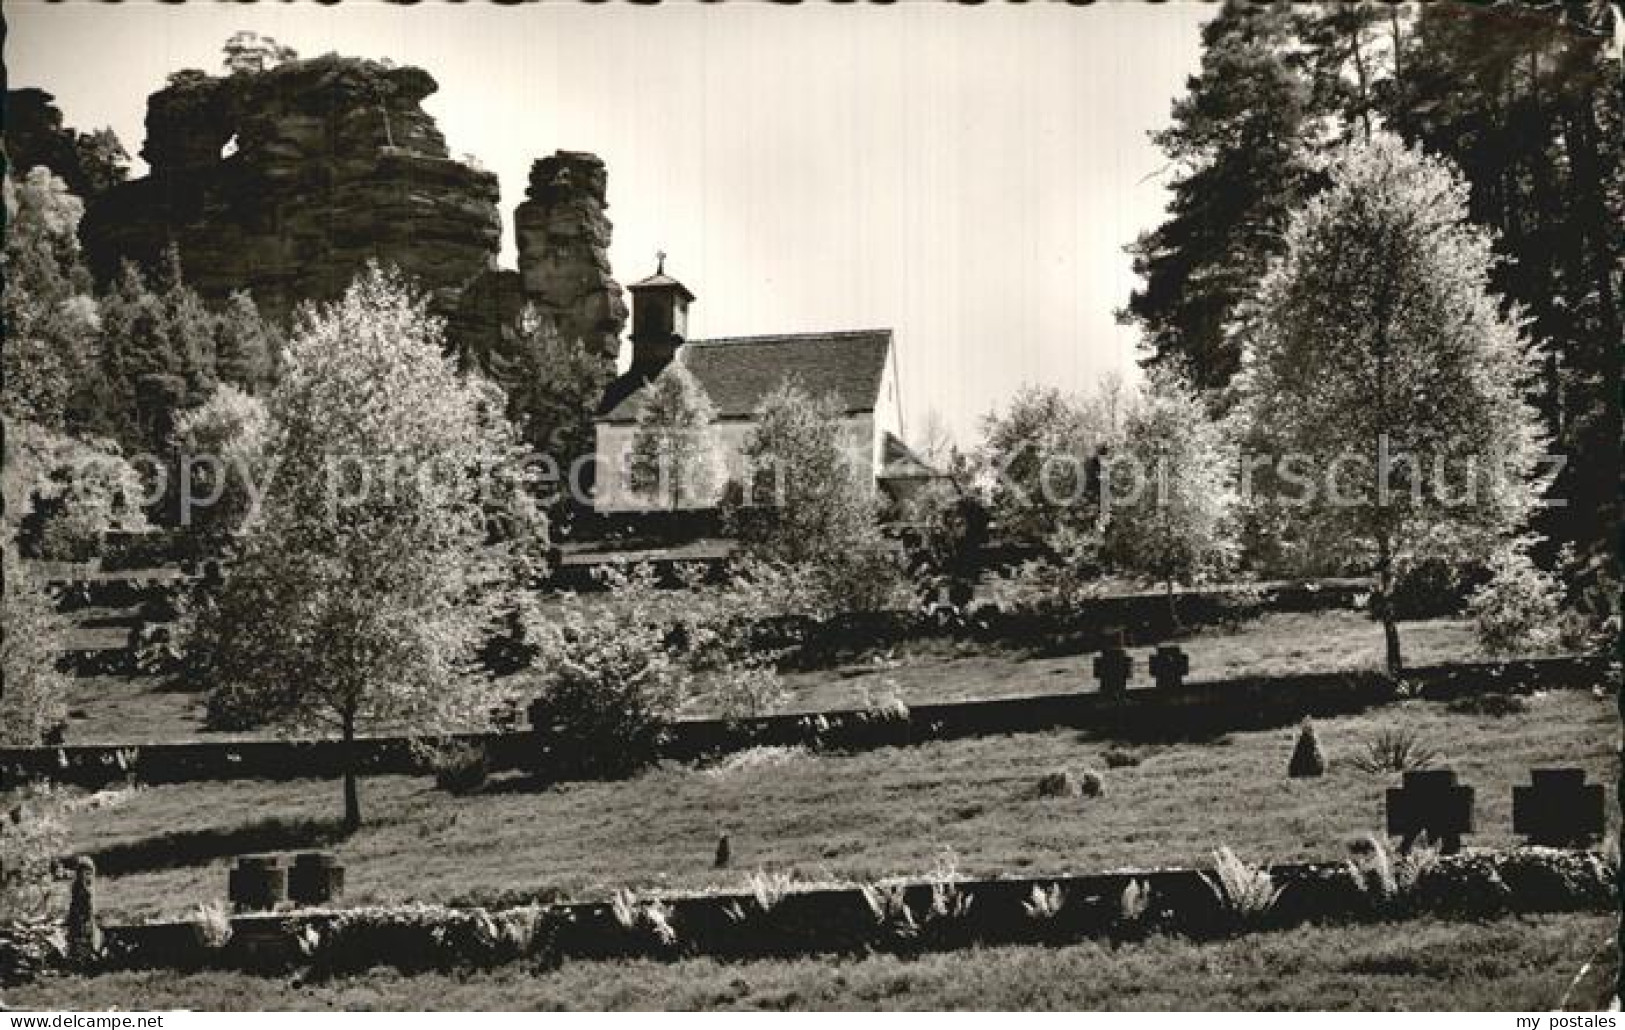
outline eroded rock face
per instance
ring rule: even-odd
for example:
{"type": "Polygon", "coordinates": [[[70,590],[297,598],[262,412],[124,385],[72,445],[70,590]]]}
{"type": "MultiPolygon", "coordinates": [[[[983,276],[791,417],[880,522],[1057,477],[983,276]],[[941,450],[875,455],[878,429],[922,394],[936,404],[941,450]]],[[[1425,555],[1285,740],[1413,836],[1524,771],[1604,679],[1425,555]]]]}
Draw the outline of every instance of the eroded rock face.
{"type": "Polygon", "coordinates": [[[603,362],[606,380],[613,374],[628,313],[621,287],[613,278],[607,253],[613,227],[605,214],[607,175],[603,161],[589,153],[560,151],[532,164],[526,200],[515,211],[519,271],[492,270],[470,284],[448,324],[448,336],[457,343],[464,361],[479,366],[501,379],[488,355],[507,353],[526,306],[550,322],[564,340],[579,340],[603,362]]]}
{"type": "Polygon", "coordinates": [[[593,154],[558,150],[553,156],[536,161],[532,166],[526,198],[515,210],[518,260],[525,297],[555,318],[562,337],[583,339],[592,351],[614,362],[628,313],[620,285],[613,279],[607,253],[613,227],[605,215],[607,175],[603,162],[593,154]]]}
{"type": "Polygon", "coordinates": [[[152,264],[171,240],[178,244],[187,280],[206,297],[223,297],[235,289],[249,289],[264,312],[284,319],[299,301],[335,298],[372,257],[396,265],[430,293],[435,310],[450,316],[469,283],[495,267],[501,232],[496,176],[449,157],[444,138],[420,103],[438,88],[431,75],[420,69],[332,55],[282,64],[266,71],[218,77],[182,71],[149,100],[143,156],[152,168],[150,176],[112,188],[91,205],[80,230],[91,267],[101,277],[110,277],[124,258],[152,264]]]}

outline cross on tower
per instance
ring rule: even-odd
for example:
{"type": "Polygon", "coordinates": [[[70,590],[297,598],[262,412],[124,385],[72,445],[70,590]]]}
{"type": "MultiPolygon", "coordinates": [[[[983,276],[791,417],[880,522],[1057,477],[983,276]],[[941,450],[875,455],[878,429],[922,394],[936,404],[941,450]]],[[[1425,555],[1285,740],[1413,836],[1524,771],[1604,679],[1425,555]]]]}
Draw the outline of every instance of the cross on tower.
{"type": "Polygon", "coordinates": [[[667,255],[663,249],[661,250],[657,250],[657,274],[663,274],[664,261],[667,255]]]}

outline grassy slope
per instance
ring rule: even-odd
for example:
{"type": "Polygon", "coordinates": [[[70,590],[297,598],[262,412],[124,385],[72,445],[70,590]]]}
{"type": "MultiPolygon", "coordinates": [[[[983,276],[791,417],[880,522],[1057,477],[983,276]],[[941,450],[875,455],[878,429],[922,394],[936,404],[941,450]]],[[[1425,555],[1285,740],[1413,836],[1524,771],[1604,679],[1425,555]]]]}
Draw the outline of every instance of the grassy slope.
{"type": "MultiPolygon", "coordinates": [[[[484,973],[406,977],[389,970],[311,986],[234,974],[125,973],[90,979],[50,979],[11,993],[10,1004],[27,1008],[362,1009],[406,1010],[629,1009],[1214,1009],[1545,1010],[1557,1006],[1580,967],[1616,929],[1612,916],[1570,915],[1472,925],[1422,920],[1398,926],[1309,927],[1205,945],[1164,938],[1116,949],[1090,942],[1057,949],[1012,947],[932,955],[913,960],[884,956],[727,964],[705,959],[663,963],[570,964],[544,975],[517,966],[484,973]]],[[[1600,984],[1613,982],[1611,976],[1590,977],[1570,1001],[1571,1007],[1601,1008],[1600,984]]]]}
{"type": "MultiPolygon", "coordinates": [[[[791,710],[809,711],[858,706],[893,693],[913,703],[1094,689],[1091,654],[1041,657],[943,641],[921,641],[874,660],[837,668],[787,674],[791,710]]],[[[1381,629],[1360,612],[1328,612],[1313,614],[1273,614],[1242,626],[1239,631],[1207,630],[1187,640],[1193,679],[1222,679],[1242,675],[1379,667],[1382,659],[1381,629]]],[[[174,691],[162,678],[98,676],[74,680],[67,700],[71,712],[70,743],[143,742],[252,736],[204,733],[202,694],[174,691]]],[[[1408,661],[1416,665],[1483,658],[1469,625],[1462,621],[1441,620],[1404,625],[1408,661]]],[[[1133,649],[1136,683],[1149,686],[1148,648],[1133,649]]],[[[707,715],[703,700],[687,714],[707,715]]]]}
{"type": "MultiPolygon", "coordinates": [[[[1439,704],[1415,701],[1321,722],[1321,740],[1334,768],[1322,780],[1288,780],[1284,774],[1296,732],[1291,728],[1233,734],[1213,744],[1138,745],[1139,766],[1106,770],[1104,753],[1112,744],[1072,731],[945,742],[851,755],[803,755],[783,764],[721,772],[669,767],[626,782],[567,784],[535,791],[517,782],[496,783],[478,797],[450,798],[424,779],[385,776],[362,784],[367,826],[337,847],[347,863],[350,901],[457,900],[490,903],[521,893],[561,890],[573,896],[603,896],[622,885],[680,889],[739,886],[744,871],[760,864],[795,869],[804,880],[865,879],[926,872],[943,846],[954,849],[966,874],[1033,873],[1206,863],[1210,849],[1228,843],[1250,859],[1336,858],[1357,835],[1381,829],[1384,789],[1398,778],[1359,772],[1348,762],[1380,728],[1411,727],[1477,790],[1478,844],[1511,844],[1511,790],[1534,766],[1583,765],[1593,782],[1617,780],[1619,731],[1613,696],[1560,691],[1531,699],[1529,712],[1500,718],[1456,713],[1439,704]],[[1033,790],[1040,775],[1064,765],[1104,769],[1107,796],[1096,799],[1039,799],[1033,790]],[[731,832],[734,871],[711,868],[717,833],[731,832]]],[[[77,851],[103,852],[99,902],[109,916],[178,914],[225,891],[227,856],[261,850],[289,850],[336,838],[336,782],[183,784],[144,789],[122,806],[81,816],[72,845],[77,851]]]]}
{"type": "MultiPolygon", "coordinates": [[[[862,706],[868,698],[895,692],[908,703],[1093,690],[1092,655],[1036,656],[930,641],[840,669],[788,674],[785,680],[792,693],[789,709],[810,711],[862,706]]],[[[1362,612],[1270,613],[1235,630],[1208,628],[1180,642],[1191,658],[1191,680],[1221,680],[1246,675],[1284,675],[1292,673],[1382,668],[1384,651],[1381,627],[1362,612]]],[[[1435,620],[1402,625],[1406,661],[1414,666],[1485,659],[1469,622],[1461,620],[1435,620]]],[[[1134,685],[1152,686],[1148,663],[1152,647],[1131,648],[1134,685]]]]}

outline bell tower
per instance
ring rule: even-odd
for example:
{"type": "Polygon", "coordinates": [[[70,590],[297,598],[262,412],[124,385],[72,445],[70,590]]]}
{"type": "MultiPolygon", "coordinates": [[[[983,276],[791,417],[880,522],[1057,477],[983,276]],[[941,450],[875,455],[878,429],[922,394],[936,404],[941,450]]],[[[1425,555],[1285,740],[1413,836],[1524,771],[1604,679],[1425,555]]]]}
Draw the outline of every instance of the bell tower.
{"type": "Polygon", "coordinates": [[[632,331],[633,357],[630,371],[648,380],[657,376],[674,357],[678,348],[686,341],[688,305],[696,298],[682,283],[664,272],[665,252],[658,252],[657,272],[653,275],[627,287],[632,297],[632,331]]]}

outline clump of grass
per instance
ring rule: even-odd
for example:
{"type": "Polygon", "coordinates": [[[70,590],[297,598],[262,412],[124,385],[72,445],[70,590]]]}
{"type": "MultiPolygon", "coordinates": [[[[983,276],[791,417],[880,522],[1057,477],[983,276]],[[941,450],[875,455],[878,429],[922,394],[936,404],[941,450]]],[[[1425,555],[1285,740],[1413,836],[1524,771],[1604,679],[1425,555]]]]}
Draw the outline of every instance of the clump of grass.
{"type": "Polygon", "coordinates": [[[1108,769],[1135,767],[1142,763],[1144,757],[1139,753],[1125,748],[1111,747],[1103,755],[1104,763],[1108,769]]]}
{"type": "Polygon", "coordinates": [[[1034,883],[1029,900],[1022,902],[1023,910],[1030,919],[1041,922],[1047,922],[1056,918],[1065,902],[1065,895],[1059,883],[1050,886],[1047,890],[1034,883]]]}
{"type": "Polygon", "coordinates": [[[1143,921],[1149,910],[1152,890],[1144,880],[1131,879],[1126,885],[1119,899],[1119,920],[1122,925],[1130,927],[1135,926],[1143,921]]]}
{"type": "Polygon", "coordinates": [[[886,884],[871,883],[860,886],[860,891],[877,924],[896,936],[910,937],[918,933],[919,925],[906,899],[906,885],[901,883],[886,884]]]}
{"type": "Polygon", "coordinates": [[[789,872],[769,872],[764,869],[758,869],[747,878],[747,888],[758,909],[764,913],[772,911],[790,891],[793,878],[789,872]]]}
{"type": "Polygon", "coordinates": [[[218,950],[225,947],[231,940],[233,933],[230,917],[223,903],[217,900],[197,904],[187,918],[200,944],[207,949],[218,950]]]}
{"type": "Polygon", "coordinates": [[[1352,846],[1348,869],[1356,884],[1380,905],[1387,906],[1400,902],[1414,891],[1419,881],[1438,863],[1439,850],[1430,844],[1423,833],[1406,854],[1393,854],[1383,839],[1370,834],[1352,846]]]}
{"type": "Polygon", "coordinates": [[[1306,718],[1302,722],[1295,746],[1288,765],[1288,774],[1290,778],[1301,778],[1318,777],[1326,773],[1327,763],[1318,736],[1318,731],[1312,719],[1306,718]]]}
{"type": "Polygon", "coordinates": [[[1528,712],[1528,702],[1522,695],[1502,692],[1489,692],[1461,696],[1450,701],[1446,707],[1451,713],[1499,717],[1528,712]]]}
{"type": "Polygon", "coordinates": [[[720,780],[739,774],[783,767],[807,757],[808,751],[803,745],[789,746],[756,746],[731,754],[703,770],[704,775],[713,779],[720,780]]]}
{"type": "Polygon", "coordinates": [[[1276,885],[1266,865],[1251,865],[1240,858],[1226,845],[1214,851],[1214,875],[1201,874],[1204,881],[1212,891],[1221,908],[1241,924],[1256,922],[1268,913],[1279,899],[1282,889],[1276,885]]]}
{"type": "Polygon", "coordinates": [[[472,793],[484,787],[489,777],[490,766],[488,753],[483,746],[466,743],[453,743],[436,751],[431,760],[437,788],[456,795],[472,793]]]}
{"type": "Polygon", "coordinates": [[[1413,729],[1406,727],[1380,730],[1367,744],[1365,753],[1355,758],[1352,763],[1361,771],[1373,774],[1399,773],[1428,767],[1438,759],[1439,753],[1422,742],[1419,734],[1413,729]]]}
{"type": "Polygon", "coordinates": [[[1105,783],[1102,774],[1095,770],[1091,769],[1085,771],[1082,777],[1080,786],[1083,797],[1094,798],[1103,796],[1105,789],[1105,783]]]}
{"type": "Polygon", "coordinates": [[[647,932],[660,944],[668,947],[676,943],[678,935],[671,921],[673,914],[671,907],[658,898],[644,900],[633,890],[624,888],[616,891],[611,900],[612,913],[619,924],[629,932],[647,932]]]}
{"type": "Polygon", "coordinates": [[[769,916],[790,892],[793,876],[787,872],[769,872],[763,869],[759,869],[747,876],[744,892],[749,895],[753,904],[749,911],[735,901],[723,910],[730,920],[736,923],[748,922],[753,916],[769,916]]]}
{"type": "Polygon", "coordinates": [[[1046,773],[1039,779],[1036,789],[1038,796],[1042,798],[1074,798],[1082,795],[1082,784],[1071,769],[1063,768],[1046,773]]]}

